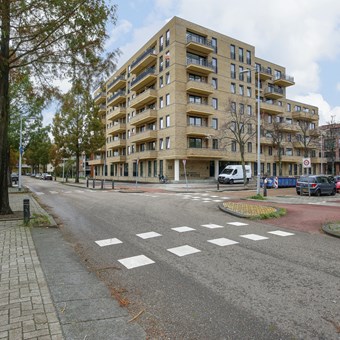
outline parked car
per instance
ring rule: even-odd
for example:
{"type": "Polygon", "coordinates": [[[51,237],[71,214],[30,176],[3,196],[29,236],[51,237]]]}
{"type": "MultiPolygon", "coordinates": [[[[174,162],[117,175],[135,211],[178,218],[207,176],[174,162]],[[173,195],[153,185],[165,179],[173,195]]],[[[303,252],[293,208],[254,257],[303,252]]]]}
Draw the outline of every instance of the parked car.
{"type": "Polygon", "coordinates": [[[19,179],[19,177],[17,173],[11,173],[11,181],[17,183],[19,179]]]}
{"type": "Polygon", "coordinates": [[[336,188],[335,181],[328,176],[324,175],[311,175],[309,176],[302,176],[297,180],[296,187],[296,191],[298,195],[308,194],[317,196],[329,194],[328,195],[336,195],[336,188]]]}
{"type": "Polygon", "coordinates": [[[41,176],[41,179],[46,180],[52,180],[52,176],[51,175],[47,173],[43,173],[41,176]]]}
{"type": "Polygon", "coordinates": [[[340,191],[340,176],[336,176],[334,177],[336,188],[337,193],[339,193],[340,191]]]}

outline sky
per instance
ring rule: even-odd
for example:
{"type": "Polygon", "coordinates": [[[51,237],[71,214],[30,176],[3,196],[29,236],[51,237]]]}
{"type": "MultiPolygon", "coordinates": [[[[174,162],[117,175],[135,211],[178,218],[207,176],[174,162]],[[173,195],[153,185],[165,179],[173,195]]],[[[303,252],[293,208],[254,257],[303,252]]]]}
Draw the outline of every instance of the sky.
{"type": "MultiPolygon", "coordinates": [[[[174,16],[179,17],[249,44],[255,46],[255,56],[280,65],[286,68],[287,75],[293,76],[295,80],[295,85],[287,88],[287,98],[319,107],[320,125],[326,124],[332,121],[340,123],[340,0],[287,0],[283,1],[251,0],[234,1],[227,0],[105,0],[118,6],[117,14],[118,18],[116,25],[108,28],[109,38],[105,47],[109,51],[119,48],[121,52],[117,67],[121,66],[174,16]]],[[[54,112],[50,109],[44,113],[44,120],[46,124],[51,123],[54,112]]]]}

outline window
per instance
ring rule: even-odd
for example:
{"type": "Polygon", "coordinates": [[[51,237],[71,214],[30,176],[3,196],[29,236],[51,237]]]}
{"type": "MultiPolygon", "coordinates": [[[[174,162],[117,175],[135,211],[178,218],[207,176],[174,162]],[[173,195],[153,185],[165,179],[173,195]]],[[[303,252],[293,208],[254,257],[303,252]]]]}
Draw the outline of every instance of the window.
{"type": "Polygon", "coordinates": [[[170,115],[167,115],[166,118],[166,127],[170,127],[170,115]]]}
{"type": "Polygon", "coordinates": [[[212,121],[212,128],[216,130],[218,129],[218,119],[217,118],[213,118],[212,121]]]}
{"type": "Polygon", "coordinates": [[[247,73],[246,71],[247,83],[251,83],[252,81],[252,74],[250,69],[246,69],[249,71],[247,73]]]}
{"type": "Polygon", "coordinates": [[[236,68],[235,64],[231,64],[231,67],[230,72],[231,72],[230,76],[232,79],[236,79],[236,68]]]}
{"type": "Polygon", "coordinates": [[[217,78],[212,78],[212,85],[215,90],[217,90],[218,86],[218,82],[217,78]]]}
{"type": "Polygon", "coordinates": [[[240,114],[244,114],[244,105],[245,104],[241,103],[239,105],[239,112],[240,114]]]}
{"type": "Polygon", "coordinates": [[[273,154],[273,150],[272,146],[269,146],[268,149],[268,155],[272,156],[271,155],[273,154]]]}
{"type": "Polygon", "coordinates": [[[160,56],[159,59],[159,71],[160,73],[163,69],[163,56],[160,56]]]}
{"type": "Polygon", "coordinates": [[[252,96],[252,92],[251,87],[247,87],[247,97],[251,97],[252,96]]]}
{"type": "Polygon", "coordinates": [[[232,152],[236,152],[236,141],[232,141],[231,144],[231,150],[232,152]]]}
{"type": "Polygon", "coordinates": [[[270,175],[271,173],[271,164],[269,163],[267,163],[267,174],[270,175]]]}
{"type": "Polygon", "coordinates": [[[170,64],[170,53],[168,50],[165,55],[165,68],[168,68],[170,64]]]}
{"type": "Polygon", "coordinates": [[[231,102],[231,111],[232,113],[236,113],[236,102],[231,102]]]}
{"type": "Polygon", "coordinates": [[[247,50],[246,53],[246,63],[249,65],[251,65],[251,51],[247,50]]]}
{"type": "Polygon", "coordinates": [[[193,95],[189,95],[189,103],[202,104],[203,102],[203,101],[202,97],[193,95]]]}
{"type": "Polygon", "coordinates": [[[161,89],[164,85],[163,81],[163,77],[162,75],[159,79],[159,86],[161,89]]]}
{"type": "Polygon", "coordinates": [[[290,112],[291,110],[291,104],[289,103],[287,103],[287,111],[290,112]]]}
{"type": "Polygon", "coordinates": [[[212,58],[212,65],[215,73],[219,72],[218,71],[217,66],[217,59],[216,58],[212,58]]]}
{"type": "Polygon", "coordinates": [[[252,116],[252,106],[251,105],[247,105],[247,114],[250,116],[252,116]]]}
{"type": "Polygon", "coordinates": [[[244,86],[243,85],[239,85],[239,94],[242,96],[244,96],[244,86]]]}
{"type": "Polygon", "coordinates": [[[232,45],[231,43],[230,48],[230,58],[235,60],[236,56],[235,55],[235,45],[232,45]]]}
{"type": "Polygon", "coordinates": [[[235,94],[236,92],[236,84],[235,83],[231,83],[231,85],[230,89],[231,93],[235,94]]]}
{"type": "Polygon", "coordinates": [[[291,148],[286,148],[286,155],[289,156],[293,156],[293,149],[291,148]]]}
{"type": "Polygon", "coordinates": [[[244,79],[244,72],[243,74],[244,68],[241,66],[239,66],[239,80],[243,81],[244,79]]]}
{"type": "Polygon", "coordinates": [[[169,83],[170,85],[170,74],[168,71],[165,76],[167,86],[169,83]]]}
{"type": "Polygon", "coordinates": [[[188,120],[188,124],[190,125],[199,126],[203,126],[203,119],[202,117],[190,116],[189,116],[188,120]]]}
{"type": "Polygon", "coordinates": [[[202,148],[202,139],[200,138],[189,138],[189,148],[202,148]]]}
{"type": "Polygon", "coordinates": [[[170,137],[166,137],[166,149],[170,149],[170,137]]]}
{"type": "Polygon", "coordinates": [[[212,44],[213,50],[214,48],[214,53],[217,53],[217,39],[216,38],[212,38],[211,42],[212,44]]]}
{"type": "Polygon", "coordinates": [[[212,142],[212,148],[214,149],[218,149],[218,139],[213,139],[212,142]]]}
{"type": "Polygon", "coordinates": [[[244,61],[244,55],[243,48],[240,48],[239,46],[239,61],[242,62],[244,61]]]}
{"type": "Polygon", "coordinates": [[[163,139],[162,137],[159,141],[159,150],[163,150],[164,147],[163,142],[164,144],[163,139]]]}
{"type": "Polygon", "coordinates": [[[164,39],[162,35],[159,39],[159,51],[162,51],[164,46],[164,39]]]}
{"type": "Polygon", "coordinates": [[[170,104],[170,94],[166,94],[166,106],[169,106],[170,104]]]}
{"type": "Polygon", "coordinates": [[[248,153],[252,153],[252,144],[253,143],[249,142],[247,144],[247,149],[248,153]]]}
{"type": "Polygon", "coordinates": [[[215,110],[219,109],[218,108],[218,99],[216,98],[212,98],[212,105],[215,110]]]}
{"type": "Polygon", "coordinates": [[[159,118],[159,129],[163,129],[164,128],[163,117],[159,118]]]}
{"type": "Polygon", "coordinates": [[[268,123],[271,124],[272,122],[272,115],[268,115],[268,123]]]}
{"type": "Polygon", "coordinates": [[[164,106],[164,104],[163,97],[160,97],[159,100],[159,108],[163,108],[164,106]]]}
{"type": "Polygon", "coordinates": [[[167,47],[170,43],[170,30],[167,30],[166,33],[166,42],[165,43],[167,47]]]}
{"type": "Polygon", "coordinates": [[[249,123],[247,125],[247,132],[248,134],[252,134],[253,128],[252,130],[252,125],[253,124],[249,123]]]}

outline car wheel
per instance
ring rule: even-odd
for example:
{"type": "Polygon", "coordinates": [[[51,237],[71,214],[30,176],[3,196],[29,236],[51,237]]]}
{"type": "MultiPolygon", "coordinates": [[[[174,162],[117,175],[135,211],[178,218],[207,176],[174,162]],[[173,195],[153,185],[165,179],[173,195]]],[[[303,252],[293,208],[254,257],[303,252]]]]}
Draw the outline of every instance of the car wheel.
{"type": "Polygon", "coordinates": [[[298,194],[296,195],[300,195],[300,192],[299,191],[295,192],[298,194]]]}
{"type": "Polygon", "coordinates": [[[321,191],[319,190],[318,189],[315,193],[316,196],[320,197],[321,195],[321,191]]]}
{"type": "Polygon", "coordinates": [[[229,182],[230,184],[234,184],[234,180],[232,178],[229,182]]]}
{"type": "Polygon", "coordinates": [[[333,190],[331,194],[332,196],[336,195],[336,189],[333,189],[333,190]]]}

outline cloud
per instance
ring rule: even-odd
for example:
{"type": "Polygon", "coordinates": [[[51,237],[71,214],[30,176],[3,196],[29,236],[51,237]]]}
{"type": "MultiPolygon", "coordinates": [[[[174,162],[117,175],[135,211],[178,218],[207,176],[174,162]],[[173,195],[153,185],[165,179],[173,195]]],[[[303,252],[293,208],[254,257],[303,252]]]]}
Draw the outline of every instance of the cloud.
{"type": "Polygon", "coordinates": [[[339,91],[340,93],[340,82],[336,84],[336,88],[338,92],[339,91]]]}
{"type": "Polygon", "coordinates": [[[132,23],[127,20],[123,19],[118,22],[117,26],[112,27],[109,33],[108,32],[109,38],[105,44],[105,49],[107,50],[111,50],[114,46],[119,39],[121,39],[121,36],[130,32],[133,28],[133,27],[132,23]]]}

